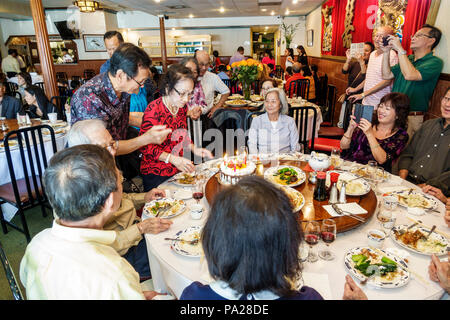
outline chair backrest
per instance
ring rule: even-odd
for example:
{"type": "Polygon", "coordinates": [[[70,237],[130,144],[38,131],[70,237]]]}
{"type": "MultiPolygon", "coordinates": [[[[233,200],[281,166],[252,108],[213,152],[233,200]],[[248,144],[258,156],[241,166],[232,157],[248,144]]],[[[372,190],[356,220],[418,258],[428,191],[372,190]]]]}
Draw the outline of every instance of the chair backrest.
{"type": "Polygon", "coordinates": [[[22,104],[23,98],[21,93],[18,91],[14,91],[16,92],[13,92],[10,94],[7,95],[17,98],[20,102],[22,106],[22,104]]]}
{"type": "Polygon", "coordinates": [[[293,98],[292,97],[295,93],[297,97],[301,97],[304,99],[308,100],[309,98],[309,93],[310,83],[309,79],[299,79],[293,81],[289,83],[289,87],[288,94],[289,98],[293,98]]]}
{"type": "Polygon", "coordinates": [[[325,73],[325,75],[319,77],[319,80],[317,84],[316,85],[316,92],[317,104],[320,106],[325,106],[326,102],[327,92],[328,81],[328,77],[325,73]]]}
{"type": "Polygon", "coordinates": [[[237,94],[239,90],[239,85],[238,81],[236,81],[229,79],[225,79],[223,80],[222,80],[227,86],[230,90],[230,94],[237,94]]]}
{"type": "Polygon", "coordinates": [[[56,107],[59,119],[64,119],[62,120],[67,121],[65,113],[65,104],[68,98],[68,96],[53,96],[52,98],[51,96],[50,102],[56,107]]]}
{"type": "Polygon", "coordinates": [[[45,91],[45,89],[44,82],[37,82],[35,83],[34,84],[34,85],[39,87],[40,88],[44,91],[45,91]]]}
{"type": "Polygon", "coordinates": [[[38,126],[26,127],[8,132],[4,138],[5,152],[13,190],[17,206],[24,208],[33,205],[46,203],[47,199],[44,190],[42,180],[43,174],[48,165],[47,162],[50,157],[47,157],[48,152],[44,145],[44,129],[48,129],[46,136],[50,137],[53,154],[57,152],[55,134],[53,128],[48,125],[40,125],[38,126]],[[20,157],[20,161],[13,162],[9,141],[16,140],[20,157]],[[25,203],[21,198],[19,191],[19,186],[17,180],[22,178],[22,173],[26,188],[27,196],[25,203]],[[18,179],[15,176],[19,175],[18,179]]]}
{"type": "Polygon", "coordinates": [[[64,80],[68,80],[67,73],[65,72],[56,72],[56,77],[57,81],[59,79],[64,80]]]}
{"type": "Polygon", "coordinates": [[[59,96],[63,96],[68,97],[70,95],[70,91],[69,88],[68,88],[64,86],[58,86],[58,92],[59,96]]]}
{"type": "Polygon", "coordinates": [[[284,74],[284,70],[281,65],[276,65],[275,68],[275,77],[280,79],[282,78],[284,74]]]}
{"type": "Polygon", "coordinates": [[[329,84],[327,85],[326,106],[327,113],[324,119],[332,124],[333,124],[334,113],[336,101],[337,91],[336,86],[329,84]]]}
{"type": "Polygon", "coordinates": [[[80,81],[81,85],[83,82],[83,80],[81,76],[75,76],[77,75],[73,76],[72,75],[71,80],[75,80],[80,81]]]}
{"type": "Polygon", "coordinates": [[[303,143],[305,154],[308,147],[308,133],[310,129],[311,131],[311,150],[314,150],[314,142],[316,130],[317,116],[317,111],[315,107],[309,106],[302,107],[289,107],[289,116],[293,117],[298,128],[299,136],[299,143],[303,143]],[[313,112],[312,122],[309,121],[309,116],[310,112],[313,112]],[[311,124],[311,129],[308,128],[311,124]]]}
{"type": "Polygon", "coordinates": [[[18,85],[16,83],[10,82],[6,82],[7,86],[6,87],[6,93],[7,95],[11,95],[11,96],[16,92],[18,91],[18,85]]]}
{"type": "Polygon", "coordinates": [[[13,270],[11,266],[1,243],[0,241],[0,259],[2,263],[9,286],[11,290],[13,296],[15,300],[24,300],[24,298],[13,270]]]}
{"type": "Polygon", "coordinates": [[[249,130],[251,126],[251,124],[254,118],[266,112],[264,111],[255,111],[248,113],[245,122],[245,131],[249,130]]]}
{"type": "Polygon", "coordinates": [[[260,93],[260,80],[255,80],[251,85],[251,89],[253,90],[254,94],[259,95],[260,93]]]}
{"type": "Polygon", "coordinates": [[[89,80],[95,76],[95,71],[92,69],[85,69],[83,73],[83,77],[85,81],[89,80]]]}

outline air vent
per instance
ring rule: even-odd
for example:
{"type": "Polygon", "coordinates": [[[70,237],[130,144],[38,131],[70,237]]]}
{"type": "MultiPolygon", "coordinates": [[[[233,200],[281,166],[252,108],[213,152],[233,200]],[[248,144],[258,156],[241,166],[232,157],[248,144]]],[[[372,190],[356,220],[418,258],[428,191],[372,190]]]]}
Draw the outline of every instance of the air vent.
{"type": "Polygon", "coordinates": [[[165,6],[168,8],[174,10],[187,9],[191,8],[191,7],[184,5],[175,5],[171,6],[165,6]]]}
{"type": "Polygon", "coordinates": [[[258,0],[258,4],[260,7],[267,6],[277,6],[282,4],[282,0],[258,0]]]}

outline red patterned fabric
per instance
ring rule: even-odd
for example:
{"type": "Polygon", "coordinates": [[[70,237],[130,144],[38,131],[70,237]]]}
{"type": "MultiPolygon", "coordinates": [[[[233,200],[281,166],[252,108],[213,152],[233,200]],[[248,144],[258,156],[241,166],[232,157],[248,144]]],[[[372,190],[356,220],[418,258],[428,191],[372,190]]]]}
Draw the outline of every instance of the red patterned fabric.
{"type": "Polygon", "coordinates": [[[191,143],[187,130],[187,107],[180,108],[176,116],[173,116],[163,102],[162,97],[151,102],[148,106],[144,113],[140,133],[142,135],[156,125],[165,125],[173,130],[162,144],[158,145],[151,144],[141,148],[142,157],[141,162],[141,173],[145,175],[152,174],[163,176],[172,176],[178,172],[178,169],[170,163],[166,163],[162,161],[158,160],[162,152],[170,153],[179,156],[183,156],[183,147],[191,143]]]}
{"type": "MultiPolygon", "coordinates": [[[[355,30],[352,33],[352,42],[356,43],[369,41],[373,42],[372,33],[373,35],[373,26],[376,20],[378,8],[378,0],[356,0],[354,9],[353,24],[355,30]]],[[[409,48],[411,40],[410,38],[425,23],[432,0],[408,0],[407,8],[404,14],[405,21],[402,30],[402,45],[409,55],[412,53],[409,48]]],[[[332,47],[331,51],[326,52],[322,50],[323,55],[345,56],[345,51],[348,49],[343,47],[342,35],[345,29],[345,19],[347,0],[329,0],[322,4],[322,8],[333,6],[332,17],[332,47]]],[[[322,18],[322,40],[323,38],[324,28],[323,17],[322,18]]]]}

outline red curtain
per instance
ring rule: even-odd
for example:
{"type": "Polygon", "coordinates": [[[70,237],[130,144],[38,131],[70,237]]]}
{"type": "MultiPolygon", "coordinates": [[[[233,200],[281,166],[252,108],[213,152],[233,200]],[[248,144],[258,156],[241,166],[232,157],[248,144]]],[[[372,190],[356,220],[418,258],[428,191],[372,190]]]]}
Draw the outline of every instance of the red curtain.
{"type": "Polygon", "coordinates": [[[403,36],[402,45],[404,49],[408,51],[408,55],[412,53],[411,49],[410,51],[411,36],[415,34],[417,30],[419,30],[423,24],[425,24],[428,14],[428,13],[432,0],[408,0],[408,3],[405,14],[405,23],[403,27],[403,36]]]}
{"type": "MultiPolygon", "coordinates": [[[[353,25],[355,29],[352,33],[352,42],[356,43],[369,41],[373,42],[372,36],[373,30],[373,24],[375,23],[378,7],[378,0],[356,0],[354,10],[353,25]]],[[[425,23],[432,0],[408,0],[408,3],[405,14],[405,22],[403,26],[402,33],[403,37],[402,42],[403,47],[410,53],[409,47],[411,41],[410,37],[425,23]]],[[[322,9],[326,6],[333,6],[332,17],[332,50],[328,52],[321,51],[323,55],[345,56],[346,48],[343,47],[342,35],[345,29],[345,19],[347,0],[328,0],[322,5],[322,9]]],[[[323,36],[324,25],[322,17],[322,40],[323,36]]]]}

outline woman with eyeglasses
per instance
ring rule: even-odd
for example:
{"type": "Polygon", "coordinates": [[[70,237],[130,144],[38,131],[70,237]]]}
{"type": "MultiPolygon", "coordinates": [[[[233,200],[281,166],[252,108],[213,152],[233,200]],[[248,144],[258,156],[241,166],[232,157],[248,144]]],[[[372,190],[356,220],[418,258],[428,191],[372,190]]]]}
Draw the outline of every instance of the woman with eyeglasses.
{"type": "Polygon", "coordinates": [[[156,125],[165,125],[172,131],[162,143],[158,145],[152,144],[145,146],[140,149],[142,155],[140,168],[145,192],[161,184],[172,176],[179,172],[194,172],[194,165],[190,160],[183,157],[183,153],[184,149],[188,150],[198,156],[213,158],[211,152],[205,149],[198,148],[191,142],[187,129],[187,105],[193,94],[195,77],[189,68],[179,64],[175,64],[170,66],[161,83],[160,92],[164,95],[150,103],[144,113],[140,133],[142,135],[156,125]]]}
{"type": "Polygon", "coordinates": [[[400,154],[406,146],[409,137],[406,130],[410,105],[409,98],[405,94],[394,92],[386,95],[381,99],[372,123],[362,117],[358,125],[355,121],[355,116],[352,114],[349,126],[340,143],[341,149],[344,150],[343,159],[350,161],[355,161],[362,164],[367,164],[369,160],[374,160],[388,172],[392,172],[392,162],[398,158],[400,154]]]}

